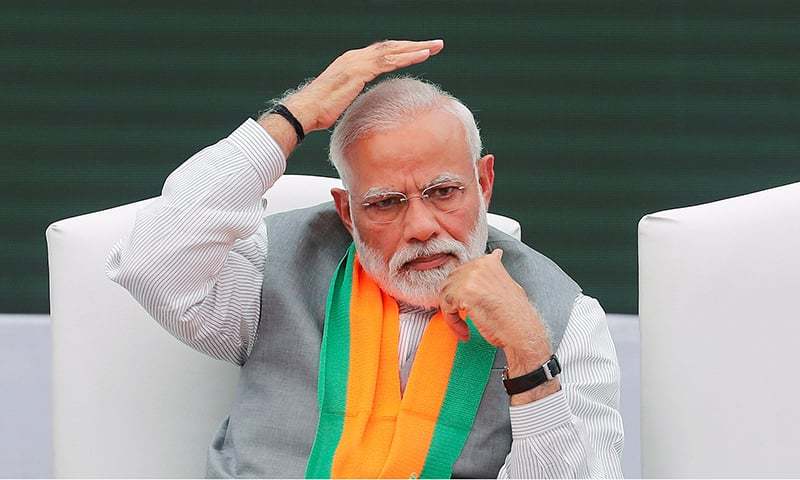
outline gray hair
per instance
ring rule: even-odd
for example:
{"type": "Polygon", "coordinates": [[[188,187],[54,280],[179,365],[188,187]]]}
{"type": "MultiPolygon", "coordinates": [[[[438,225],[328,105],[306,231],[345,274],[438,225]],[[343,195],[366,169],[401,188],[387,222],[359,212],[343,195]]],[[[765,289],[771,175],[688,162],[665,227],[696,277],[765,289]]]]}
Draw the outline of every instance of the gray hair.
{"type": "Polygon", "coordinates": [[[381,81],[360,94],[344,113],[332,132],[329,150],[329,160],[336,169],[347,189],[349,173],[345,151],[348,147],[359,139],[373,132],[386,130],[397,126],[408,120],[414,114],[437,108],[453,113],[463,125],[468,148],[474,163],[479,159],[482,148],[479,130],[472,113],[462,102],[435,84],[409,76],[398,76],[381,81]]]}

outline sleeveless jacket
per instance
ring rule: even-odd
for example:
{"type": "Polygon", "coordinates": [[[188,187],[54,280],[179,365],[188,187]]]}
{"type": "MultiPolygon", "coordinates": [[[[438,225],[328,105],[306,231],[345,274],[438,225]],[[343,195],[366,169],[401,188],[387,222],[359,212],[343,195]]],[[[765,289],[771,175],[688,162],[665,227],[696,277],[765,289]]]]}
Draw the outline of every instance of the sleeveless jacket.
{"type": "MultiPolygon", "coordinates": [[[[315,435],[318,420],[317,387],[319,359],[329,281],[352,240],[330,202],[313,207],[266,216],[268,245],[262,291],[262,307],[257,339],[242,370],[230,415],[223,421],[208,450],[207,477],[303,477],[315,435]]],[[[525,290],[547,328],[554,352],[559,345],[575,300],[582,290],[555,263],[512,237],[490,227],[487,249],[503,248],[502,262],[509,273],[525,290]]],[[[509,399],[501,380],[505,360],[502,350],[498,349],[490,377],[484,392],[472,430],[453,470],[453,477],[495,478],[511,447],[509,399]]]]}

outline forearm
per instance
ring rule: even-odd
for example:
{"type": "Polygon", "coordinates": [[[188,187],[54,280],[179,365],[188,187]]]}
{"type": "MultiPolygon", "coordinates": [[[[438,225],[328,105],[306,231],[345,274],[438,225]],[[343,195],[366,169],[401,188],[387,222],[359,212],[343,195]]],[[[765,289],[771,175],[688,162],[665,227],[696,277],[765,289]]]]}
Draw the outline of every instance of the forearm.
{"type": "Polygon", "coordinates": [[[187,344],[220,358],[241,363],[243,351],[254,336],[258,315],[263,257],[266,247],[266,239],[254,236],[263,224],[262,196],[283,171],[285,163],[282,153],[254,121],[249,120],[228,137],[194,155],[168,177],[161,196],[137,213],[132,231],[115,246],[107,260],[106,271],[109,278],[127,289],[144,308],[169,331],[187,344]],[[221,291],[214,288],[222,279],[226,287],[221,291]],[[241,252],[231,252],[237,242],[241,252]],[[209,325],[208,321],[218,321],[217,325],[209,325]],[[210,335],[219,337],[212,341],[210,335]]]}

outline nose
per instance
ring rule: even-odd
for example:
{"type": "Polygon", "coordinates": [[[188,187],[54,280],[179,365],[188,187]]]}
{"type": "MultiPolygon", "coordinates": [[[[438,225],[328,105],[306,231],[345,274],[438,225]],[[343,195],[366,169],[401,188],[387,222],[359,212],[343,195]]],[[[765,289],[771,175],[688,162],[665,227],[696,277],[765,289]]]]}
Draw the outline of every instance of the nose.
{"type": "Polygon", "coordinates": [[[439,223],[434,213],[425,201],[418,197],[408,200],[406,211],[403,219],[404,237],[405,241],[410,242],[417,241],[424,242],[438,234],[440,229],[439,223]]]}

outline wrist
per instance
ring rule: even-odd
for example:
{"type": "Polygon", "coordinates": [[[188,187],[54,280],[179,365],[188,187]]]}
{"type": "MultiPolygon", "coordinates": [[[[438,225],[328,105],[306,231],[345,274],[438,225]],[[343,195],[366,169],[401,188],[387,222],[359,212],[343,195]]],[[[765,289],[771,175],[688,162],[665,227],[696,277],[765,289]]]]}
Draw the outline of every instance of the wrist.
{"type": "Polygon", "coordinates": [[[288,97],[281,102],[293,115],[301,125],[305,134],[307,134],[318,129],[317,116],[313,102],[306,102],[299,93],[288,97]]]}
{"type": "Polygon", "coordinates": [[[548,341],[543,337],[532,337],[525,342],[512,346],[507,346],[503,348],[504,353],[506,358],[508,371],[511,378],[523,375],[539,368],[550,359],[552,354],[548,341]]]}
{"type": "Polygon", "coordinates": [[[558,378],[554,378],[530,390],[510,396],[510,406],[516,406],[523,405],[537,401],[556,393],[562,389],[558,378]]]}
{"type": "Polygon", "coordinates": [[[279,146],[284,154],[284,158],[288,158],[290,154],[296,146],[297,138],[295,131],[289,123],[281,116],[269,113],[265,113],[258,118],[257,122],[273,139],[279,146]]]}
{"type": "Polygon", "coordinates": [[[550,359],[551,354],[549,345],[544,344],[545,348],[520,350],[506,347],[502,350],[506,357],[509,378],[515,378],[535,370],[550,359]]]}
{"type": "MultiPolygon", "coordinates": [[[[544,341],[544,349],[536,349],[516,350],[509,348],[504,348],[504,353],[506,357],[507,367],[507,377],[512,379],[518,377],[526,375],[539,369],[550,359],[551,355],[549,345],[544,341]]],[[[559,379],[555,377],[529,390],[509,396],[511,406],[521,405],[533,402],[546,397],[561,390],[559,379]]]]}

